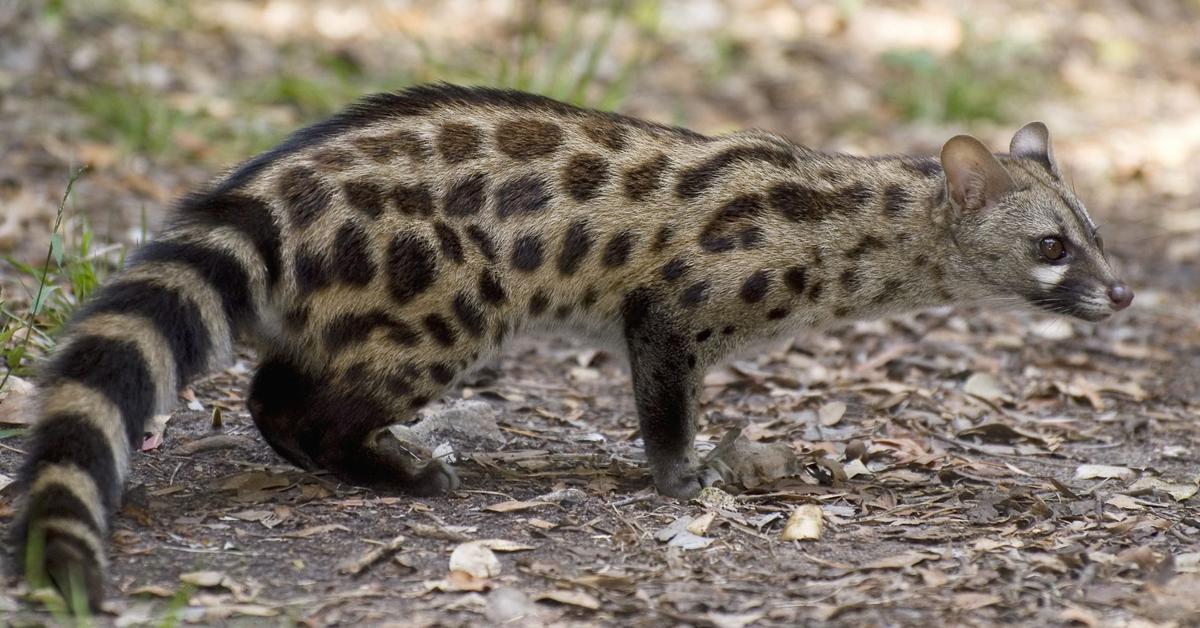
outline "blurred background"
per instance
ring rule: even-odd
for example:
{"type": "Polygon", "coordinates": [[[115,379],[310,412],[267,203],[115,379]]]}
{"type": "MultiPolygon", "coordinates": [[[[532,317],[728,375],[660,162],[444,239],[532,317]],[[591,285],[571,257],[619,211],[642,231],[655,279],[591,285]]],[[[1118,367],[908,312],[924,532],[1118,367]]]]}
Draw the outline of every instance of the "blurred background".
{"type": "Polygon", "coordinates": [[[716,134],[750,126],[775,131],[814,148],[851,152],[935,154],[949,136],[968,131],[1004,151],[1012,132],[1027,120],[1044,119],[1052,130],[1060,163],[1102,226],[1106,240],[1138,290],[1139,305],[1190,319],[1200,250],[1200,0],[933,1],[669,0],[548,1],[544,0],[382,0],[351,2],[327,0],[0,0],[0,251],[10,261],[0,273],[4,311],[11,316],[35,308],[49,331],[134,242],[157,228],[173,198],[270,145],[300,125],[320,119],[364,93],[438,80],[512,87],[716,134]],[[48,294],[37,296],[41,262],[53,256],[48,294]],[[57,210],[74,169],[87,165],[59,216],[57,210]]]}

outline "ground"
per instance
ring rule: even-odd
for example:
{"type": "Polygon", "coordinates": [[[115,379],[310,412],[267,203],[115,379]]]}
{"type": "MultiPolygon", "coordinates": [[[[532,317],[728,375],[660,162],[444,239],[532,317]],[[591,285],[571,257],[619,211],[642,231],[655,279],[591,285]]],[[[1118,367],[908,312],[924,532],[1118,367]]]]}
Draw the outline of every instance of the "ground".
{"type": "MultiPolygon", "coordinates": [[[[18,369],[0,400],[0,486],[20,464],[28,413],[14,408],[56,326],[132,244],[161,224],[172,198],[365,91],[436,79],[515,85],[709,132],[760,126],[828,151],[933,153],[953,133],[972,132],[1001,149],[1022,122],[1043,118],[1054,133],[1056,154],[1104,232],[1107,248],[1138,296],[1129,311],[1098,325],[980,307],[940,310],[798,337],[715,370],[707,380],[699,447],[707,452],[734,429],[733,460],[754,455],[760,477],[687,503],[656,496],[643,467],[628,376],[621,359],[568,338],[525,338],[473,375],[416,428],[435,447],[454,450],[464,487],[445,498],[417,499],[373,493],[288,467],[261,441],[241,403],[254,355],[192,386],[135,462],[125,506],[113,522],[110,601],[95,623],[510,625],[973,625],[1200,626],[1200,466],[1200,292],[1195,281],[1200,252],[1200,76],[1199,3],[1171,2],[956,3],[638,2],[561,5],[556,3],[218,2],[199,4],[111,0],[80,6],[39,0],[0,4],[0,241],[6,359],[18,369]],[[75,186],[52,247],[55,210],[75,166],[90,166],[75,186]],[[33,297],[50,246],[49,296],[33,297]],[[23,319],[40,302],[29,345],[23,319]]],[[[0,587],[0,612],[14,625],[57,621],[14,578],[0,587]]],[[[18,495],[0,487],[0,525],[12,521],[18,495]]]]}

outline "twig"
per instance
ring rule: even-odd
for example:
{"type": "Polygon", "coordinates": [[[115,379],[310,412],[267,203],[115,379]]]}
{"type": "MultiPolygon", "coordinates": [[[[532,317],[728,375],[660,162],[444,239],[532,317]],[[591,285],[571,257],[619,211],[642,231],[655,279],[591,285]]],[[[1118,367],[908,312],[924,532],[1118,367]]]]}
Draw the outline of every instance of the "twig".
{"type": "Polygon", "coordinates": [[[338,573],[354,576],[358,575],[370,567],[398,551],[405,541],[405,537],[401,535],[383,544],[368,551],[358,558],[339,564],[337,568],[338,573]]]}

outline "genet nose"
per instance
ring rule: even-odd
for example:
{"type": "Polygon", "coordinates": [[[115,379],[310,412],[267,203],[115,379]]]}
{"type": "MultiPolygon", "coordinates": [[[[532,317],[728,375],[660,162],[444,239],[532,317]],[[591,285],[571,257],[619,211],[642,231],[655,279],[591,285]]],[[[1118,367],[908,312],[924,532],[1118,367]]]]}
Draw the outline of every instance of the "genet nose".
{"type": "Polygon", "coordinates": [[[1120,310],[1124,309],[1130,305],[1134,296],[1133,290],[1123,283],[1117,283],[1108,288],[1107,293],[1116,310],[1120,310]]]}

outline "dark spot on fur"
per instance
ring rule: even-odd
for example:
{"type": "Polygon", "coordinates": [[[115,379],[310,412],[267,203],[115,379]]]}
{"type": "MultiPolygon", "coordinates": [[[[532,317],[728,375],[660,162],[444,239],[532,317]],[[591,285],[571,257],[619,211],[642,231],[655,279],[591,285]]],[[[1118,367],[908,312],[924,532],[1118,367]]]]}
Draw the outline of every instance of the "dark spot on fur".
{"type": "Polygon", "coordinates": [[[739,146],[724,150],[697,165],[682,172],[675,192],[680,198],[689,199],[695,198],[707,190],[727,168],[740,163],[749,163],[760,162],[779,168],[788,168],[794,166],[795,160],[790,153],[777,147],[761,146],[739,146]]]}
{"type": "Polygon", "coordinates": [[[851,311],[849,307],[843,306],[838,306],[833,309],[833,313],[834,317],[839,319],[847,317],[851,311]]]}
{"type": "Polygon", "coordinates": [[[687,361],[688,367],[694,369],[697,365],[698,360],[696,354],[688,354],[686,359],[687,361]]]}
{"type": "Polygon", "coordinates": [[[323,258],[315,252],[301,250],[296,252],[293,261],[293,269],[298,291],[302,294],[306,294],[328,286],[330,282],[327,267],[323,258]]]}
{"type": "Polygon", "coordinates": [[[380,163],[388,163],[401,156],[406,156],[416,162],[424,161],[431,156],[431,151],[427,143],[413,132],[403,130],[379,136],[360,137],[352,140],[353,144],[375,162],[380,163]]]}
{"type": "Polygon", "coordinates": [[[419,236],[409,233],[402,233],[393,237],[388,249],[387,264],[390,294],[398,303],[403,304],[425,291],[431,286],[437,274],[436,253],[430,244],[419,236]]]}
{"type": "Polygon", "coordinates": [[[377,218],[380,214],[385,203],[383,187],[372,181],[361,180],[359,181],[349,181],[343,184],[342,190],[348,204],[372,219],[377,218]]]}
{"type": "Polygon", "coordinates": [[[555,317],[560,320],[567,318],[571,314],[573,310],[573,306],[570,304],[562,304],[557,307],[555,313],[555,317]]]}
{"type": "Polygon", "coordinates": [[[292,167],[281,176],[277,185],[277,191],[287,207],[294,227],[300,229],[308,226],[329,206],[332,194],[330,189],[313,170],[305,167],[292,167]]]}
{"type": "Polygon", "coordinates": [[[456,264],[461,264],[464,260],[464,254],[461,240],[453,228],[441,221],[435,221],[433,226],[442,253],[447,259],[456,264]]]}
{"type": "Polygon", "coordinates": [[[410,347],[418,345],[421,338],[420,333],[406,323],[399,321],[394,321],[388,325],[387,338],[392,342],[398,345],[406,347],[410,347]]]}
{"type": "Polygon", "coordinates": [[[550,193],[545,182],[539,176],[529,175],[507,181],[496,187],[495,191],[497,215],[501,220],[515,214],[533,214],[543,210],[550,199],[550,193]]]}
{"type": "Polygon", "coordinates": [[[363,229],[352,222],[347,222],[339,229],[333,244],[333,256],[331,266],[338,280],[356,286],[366,286],[376,274],[376,264],[372,257],[369,237],[363,229]]]}
{"type": "Polygon", "coordinates": [[[412,398],[408,404],[411,409],[415,409],[423,407],[429,402],[429,398],[421,395],[417,395],[412,398]]]}
{"type": "Polygon", "coordinates": [[[886,187],[884,191],[884,205],[885,213],[890,216],[902,215],[907,211],[911,198],[910,194],[901,186],[897,184],[891,184],[886,187]]]}
{"type": "Polygon", "coordinates": [[[339,147],[329,147],[317,151],[312,155],[312,159],[323,171],[333,171],[342,170],[353,166],[357,159],[356,155],[350,151],[339,147]]]}
{"type": "Polygon", "coordinates": [[[770,310],[767,314],[767,318],[770,320],[779,320],[784,318],[790,313],[787,309],[782,307],[778,307],[770,310]]]}
{"type": "Polygon", "coordinates": [[[762,245],[765,239],[763,230],[759,227],[749,227],[738,233],[742,248],[747,249],[757,248],[762,245]]]}
{"type": "Polygon", "coordinates": [[[586,310],[592,307],[598,301],[598,293],[594,286],[588,286],[581,301],[581,307],[586,310]]]}
{"type": "Polygon", "coordinates": [[[668,224],[663,224],[659,229],[656,234],[652,245],[651,250],[655,252],[659,252],[663,250],[670,240],[673,234],[673,228],[668,224]]]}
{"type": "Polygon", "coordinates": [[[932,177],[939,176],[942,172],[942,165],[935,159],[924,159],[910,158],[902,161],[902,166],[909,171],[924,177],[932,177]]]}
{"type": "Polygon", "coordinates": [[[507,297],[505,290],[496,275],[490,269],[486,268],[481,271],[479,279],[479,290],[480,298],[486,303],[492,305],[496,305],[504,302],[507,297]]]}
{"type": "Polygon", "coordinates": [[[448,385],[454,379],[455,371],[450,365],[443,363],[434,363],[429,366],[429,374],[431,379],[436,383],[442,385],[448,385]]]}
{"type": "Polygon", "coordinates": [[[438,344],[444,347],[449,347],[454,345],[457,339],[457,334],[455,330],[445,318],[438,314],[428,314],[422,320],[422,324],[433,340],[438,344]]]}
{"type": "Polygon", "coordinates": [[[810,300],[814,302],[818,301],[821,297],[823,293],[823,282],[818,279],[810,284],[810,286],[807,297],[810,300]]]}
{"type": "Polygon", "coordinates": [[[597,155],[590,153],[580,153],[572,156],[562,171],[562,185],[570,197],[581,202],[593,199],[598,195],[601,188],[610,178],[610,169],[607,161],[597,155]]]}
{"type": "Polygon", "coordinates": [[[736,332],[736,327],[731,325],[723,327],[721,331],[722,335],[727,336],[731,335],[736,332]]]}
{"type": "Polygon", "coordinates": [[[531,272],[537,269],[543,262],[543,243],[540,236],[533,234],[528,234],[518,237],[514,242],[511,260],[512,267],[517,270],[525,272],[531,272]]]}
{"type": "Polygon", "coordinates": [[[926,266],[928,263],[928,257],[924,254],[919,254],[913,258],[912,262],[913,266],[918,268],[926,266]]]}
{"type": "Polygon", "coordinates": [[[495,134],[499,150],[510,157],[518,159],[528,159],[548,155],[556,151],[563,139],[563,131],[556,125],[545,121],[530,119],[518,119],[504,122],[497,126],[495,134]]]}
{"type": "Polygon", "coordinates": [[[694,339],[698,342],[704,342],[710,338],[712,334],[712,329],[707,329],[707,328],[697,332],[694,339]]]}
{"type": "Polygon", "coordinates": [[[398,184],[391,190],[391,197],[399,212],[406,216],[428,216],[432,214],[434,209],[432,196],[428,187],[423,184],[410,185],[398,184]]]}
{"type": "Polygon", "coordinates": [[[495,243],[485,230],[478,225],[472,224],[466,228],[467,236],[473,241],[480,252],[488,261],[495,262],[497,258],[497,249],[495,243]]]}
{"type": "Polygon", "coordinates": [[[839,275],[839,280],[843,288],[847,293],[852,294],[858,291],[861,287],[861,278],[855,269],[846,269],[839,275]]]}
{"type": "Polygon", "coordinates": [[[476,215],[486,203],[486,178],[481,174],[475,173],[453,183],[446,193],[444,199],[444,213],[448,216],[459,217],[476,215]]]}
{"type": "Polygon", "coordinates": [[[670,162],[666,155],[661,153],[653,158],[625,172],[623,182],[625,193],[630,200],[638,202],[644,201],[662,186],[663,179],[670,162]]]}
{"type": "Polygon", "coordinates": [[[538,289],[531,297],[529,303],[529,311],[532,316],[538,316],[545,312],[550,305],[549,298],[544,291],[538,289]]]}
{"type": "Polygon", "coordinates": [[[886,243],[874,235],[868,234],[861,237],[854,247],[846,252],[846,258],[854,260],[858,259],[870,252],[886,248],[886,243]]]}
{"type": "Polygon", "coordinates": [[[786,270],[784,274],[784,283],[790,290],[798,295],[803,294],[806,286],[806,268],[798,266],[793,266],[786,270]]]}
{"type": "Polygon", "coordinates": [[[621,151],[625,146],[626,134],[627,130],[623,126],[619,125],[609,118],[596,116],[585,119],[580,125],[586,137],[594,142],[614,151],[621,151]]]}
{"type": "Polygon", "coordinates": [[[701,231],[699,241],[702,248],[706,251],[714,253],[726,252],[736,248],[738,240],[737,231],[748,226],[747,224],[761,214],[763,209],[762,196],[755,194],[737,196],[716,211],[701,231]]]}
{"type": "Polygon", "coordinates": [[[888,301],[897,295],[902,293],[905,284],[901,279],[892,278],[885,281],[881,292],[874,297],[875,303],[883,303],[888,301]]]}
{"type": "Polygon", "coordinates": [[[557,268],[561,274],[569,276],[574,274],[577,270],[593,244],[593,237],[586,223],[582,221],[575,221],[568,228],[563,240],[562,248],[557,263],[557,268]]]}
{"type": "Polygon", "coordinates": [[[633,332],[642,330],[649,320],[655,300],[653,293],[648,288],[636,288],[627,292],[623,299],[621,311],[625,329],[627,335],[633,332]]]}
{"type": "Polygon", "coordinates": [[[766,296],[770,282],[770,275],[768,271],[764,270],[760,270],[751,274],[743,283],[739,291],[739,295],[740,299],[747,303],[757,303],[763,300],[766,296]]]}
{"type": "Polygon", "coordinates": [[[635,241],[635,235],[631,232],[626,230],[619,233],[609,240],[605,247],[602,259],[602,264],[604,267],[611,268],[622,266],[627,262],[635,241]]]}
{"type": "Polygon", "coordinates": [[[479,305],[466,291],[460,291],[455,297],[452,304],[452,309],[461,326],[473,337],[478,337],[482,335],[486,326],[486,321],[479,305]]]}
{"type": "Polygon", "coordinates": [[[831,192],[823,192],[794,183],[781,183],[772,187],[768,194],[770,206],[788,219],[796,222],[821,220],[834,216],[854,212],[868,205],[872,198],[872,191],[860,182],[831,192]]]}
{"type": "Polygon", "coordinates": [[[708,281],[704,280],[695,283],[687,287],[680,295],[679,300],[679,304],[686,308],[690,308],[695,307],[707,301],[710,284],[708,281]]]}
{"type": "Polygon", "coordinates": [[[661,272],[663,279],[669,282],[673,282],[677,280],[687,273],[691,266],[681,257],[675,257],[662,267],[661,272]]]}
{"type": "Polygon", "coordinates": [[[449,122],[442,125],[437,136],[437,149],[446,163],[454,164],[480,157],[482,153],[483,134],[477,126],[470,124],[454,122],[449,122]]]}

